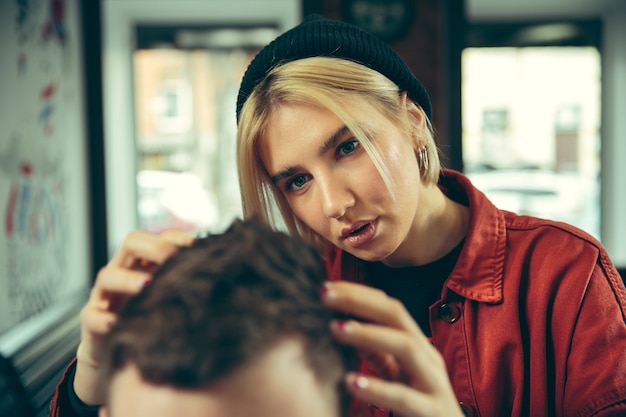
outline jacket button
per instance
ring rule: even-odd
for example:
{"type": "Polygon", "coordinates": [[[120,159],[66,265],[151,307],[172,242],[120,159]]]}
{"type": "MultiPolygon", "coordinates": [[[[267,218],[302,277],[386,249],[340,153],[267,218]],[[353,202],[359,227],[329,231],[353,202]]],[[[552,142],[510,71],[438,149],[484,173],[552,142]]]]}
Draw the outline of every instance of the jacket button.
{"type": "Polygon", "coordinates": [[[462,402],[459,403],[459,404],[464,415],[464,416],[469,417],[475,417],[478,415],[477,414],[473,406],[469,404],[462,402]]]}
{"type": "Polygon", "coordinates": [[[438,315],[440,319],[449,323],[457,322],[461,315],[461,311],[459,307],[454,304],[442,303],[439,307],[438,315]]]}

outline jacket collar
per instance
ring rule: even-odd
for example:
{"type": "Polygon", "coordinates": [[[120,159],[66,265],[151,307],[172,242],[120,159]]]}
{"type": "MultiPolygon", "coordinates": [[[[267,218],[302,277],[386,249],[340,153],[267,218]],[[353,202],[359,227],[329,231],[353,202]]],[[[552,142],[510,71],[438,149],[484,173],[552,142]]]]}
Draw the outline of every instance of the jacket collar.
{"type": "Polygon", "coordinates": [[[474,187],[467,177],[458,172],[445,169],[440,173],[439,186],[445,194],[455,200],[469,205],[470,211],[470,222],[464,245],[456,264],[454,268],[444,285],[448,289],[466,298],[480,302],[497,304],[502,302],[503,296],[503,282],[504,262],[506,246],[506,227],[503,213],[494,206],[483,193],[474,187]]]}

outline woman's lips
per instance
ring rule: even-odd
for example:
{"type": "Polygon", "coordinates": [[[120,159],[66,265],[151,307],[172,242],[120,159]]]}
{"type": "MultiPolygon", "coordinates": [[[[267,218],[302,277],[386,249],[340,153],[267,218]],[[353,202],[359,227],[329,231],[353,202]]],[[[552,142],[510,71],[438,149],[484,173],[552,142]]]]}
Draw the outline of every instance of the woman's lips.
{"type": "Polygon", "coordinates": [[[349,229],[342,232],[342,237],[345,242],[351,247],[356,248],[367,244],[373,240],[376,235],[377,225],[377,218],[373,221],[369,222],[365,222],[361,224],[357,224],[349,229]]]}

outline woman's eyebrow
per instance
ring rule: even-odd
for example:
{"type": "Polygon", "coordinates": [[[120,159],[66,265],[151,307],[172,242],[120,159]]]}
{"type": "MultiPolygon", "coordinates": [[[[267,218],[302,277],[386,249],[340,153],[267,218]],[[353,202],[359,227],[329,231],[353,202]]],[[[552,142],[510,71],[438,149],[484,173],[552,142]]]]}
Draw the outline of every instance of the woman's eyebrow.
{"type": "Polygon", "coordinates": [[[349,131],[349,129],[345,124],[343,126],[336,130],[324,143],[320,148],[318,152],[320,156],[324,154],[329,150],[334,148],[339,140],[345,135],[345,133],[349,131]]]}
{"type": "MultiPolygon", "coordinates": [[[[337,143],[350,129],[345,125],[343,125],[334,132],[329,137],[320,148],[317,155],[322,155],[335,147],[337,143]]],[[[299,168],[295,166],[287,167],[275,174],[270,177],[271,183],[276,184],[283,179],[292,176],[299,168]]]]}
{"type": "Polygon", "coordinates": [[[270,177],[272,184],[276,184],[283,179],[292,176],[296,171],[297,173],[297,167],[287,167],[274,175],[270,177]]]}

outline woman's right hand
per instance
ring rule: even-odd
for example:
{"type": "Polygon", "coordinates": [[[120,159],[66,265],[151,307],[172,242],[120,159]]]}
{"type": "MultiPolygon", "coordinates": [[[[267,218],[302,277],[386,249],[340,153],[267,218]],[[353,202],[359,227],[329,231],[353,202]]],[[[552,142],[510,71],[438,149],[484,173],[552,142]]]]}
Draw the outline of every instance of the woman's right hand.
{"type": "Polygon", "coordinates": [[[98,273],[88,301],[81,312],[81,340],[77,352],[77,365],[74,386],[77,396],[87,405],[98,405],[103,403],[105,382],[101,365],[105,337],[116,320],[121,307],[128,298],[138,293],[151,281],[154,270],[182,247],[191,245],[194,238],[178,230],[169,230],[160,235],[155,235],[140,231],[131,232],[114,258],[105,266],[98,273]]]}

